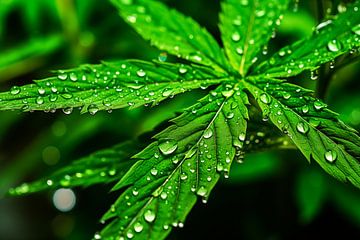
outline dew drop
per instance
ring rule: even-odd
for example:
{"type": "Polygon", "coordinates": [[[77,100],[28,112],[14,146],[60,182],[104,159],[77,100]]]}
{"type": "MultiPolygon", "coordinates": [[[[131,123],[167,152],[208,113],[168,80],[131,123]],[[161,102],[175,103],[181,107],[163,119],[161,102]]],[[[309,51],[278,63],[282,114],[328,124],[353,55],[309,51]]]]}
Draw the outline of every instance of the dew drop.
{"type": "Polygon", "coordinates": [[[143,70],[141,69],[137,71],[137,75],[140,77],[144,77],[146,74],[147,73],[143,70]]]}
{"type": "Polygon", "coordinates": [[[329,51],[334,52],[338,52],[341,48],[341,44],[340,42],[336,40],[331,40],[333,41],[328,42],[328,45],[327,46],[329,51]]]}
{"type": "Polygon", "coordinates": [[[61,73],[58,75],[58,79],[64,81],[67,79],[68,75],[65,73],[61,73]]]}
{"type": "Polygon", "coordinates": [[[203,137],[206,139],[208,139],[212,137],[213,133],[212,129],[210,128],[209,128],[205,130],[203,134],[203,137]]]}
{"type": "Polygon", "coordinates": [[[161,62],[165,62],[166,61],[168,56],[166,52],[161,52],[158,57],[158,60],[161,62]]]}
{"type": "Polygon", "coordinates": [[[152,168],[150,172],[153,176],[156,176],[158,174],[158,170],[156,168],[152,168]]]}
{"type": "Polygon", "coordinates": [[[332,150],[329,150],[325,152],[324,156],[327,161],[331,163],[335,162],[337,158],[337,152],[332,150]]]}
{"type": "Polygon", "coordinates": [[[134,224],[134,231],[138,233],[140,233],[143,229],[143,225],[139,222],[138,222],[134,224]]]}
{"type": "Polygon", "coordinates": [[[204,197],[207,193],[207,189],[205,187],[201,186],[197,191],[197,194],[200,196],[204,197]]]}
{"type": "Polygon", "coordinates": [[[45,89],[43,88],[39,88],[38,91],[39,94],[41,95],[45,94],[45,89]]]}
{"type": "Polygon", "coordinates": [[[62,110],[64,114],[68,115],[72,113],[73,109],[72,107],[66,107],[68,108],[63,108],[62,110]]]}
{"type": "Polygon", "coordinates": [[[271,102],[271,98],[265,93],[262,93],[260,96],[261,103],[262,102],[265,104],[269,104],[271,102]]]}
{"type": "Polygon", "coordinates": [[[304,114],[309,112],[309,106],[308,105],[304,105],[304,107],[303,105],[301,109],[304,114]]]}
{"type": "Polygon", "coordinates": [[[10,89],[10,93],[13,95],[16,95],[20,93],[21,90],[20,87],[16,86],[14,86],[10,89]]]}
{"type": "Polygon", "coordinates": [[[180,67],[179,69],[179,73],[182,74],[183,74],[187,73],[188,69],[184,67],[180,67]]]}
{"type": "Polygon", "coordinates": [[[309,126],[306,124],[302,122],[299,122],[296,126],[298,132],[303,133],[301,134],[306,134],[309,130],[309,126]]]}
{"type": "Polygon", "coordinates": [[[146,212],[144,214],[144,219],[148,222],[150,223],[154,221],[156,217],[155,213],[151,210],[146,210],[146,212]]]}
{"type": "Polygon", "coordinates": [[[99,110],[98,106],[94,104],[90,104],[92,105],[89,105],[87,109],[88,111],[91,115],[95,115],[99,110]]]}
{"type": "Polygon", "coordinates": [[[170,155],[170,154],[174,153],[178,146],[178,144],[175,140],[171,139],[167,139],[159,144],[158,147],[162,154],[166,155],[170,155]]]}
{"type": "Polygon", "coordinates": [[[315,101],[314,103],[314,107],[316,110],[320,110],[326,107],[326,104],[320,101],[315,101]]]}
{"type": "Polygon", "coordinates": [[[239,33],[238,32],[234,32],[231,37],[231,38],[234,42],[238,42],[240,39],[241,38],[239,33]]]}

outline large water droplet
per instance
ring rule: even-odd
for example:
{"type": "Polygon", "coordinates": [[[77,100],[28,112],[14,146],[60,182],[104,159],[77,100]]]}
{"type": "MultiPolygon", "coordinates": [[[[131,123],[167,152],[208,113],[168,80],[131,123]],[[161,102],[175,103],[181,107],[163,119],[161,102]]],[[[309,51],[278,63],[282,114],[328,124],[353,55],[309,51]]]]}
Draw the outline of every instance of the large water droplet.
{"type": "Polygon", "coordinates": [[[89,105],[87,109],[88,111],[91,115],[95,115],[99,110],[98,106],[94,104],[90,104],[92,105],[89,105]]]}
{"type": "Polygon", "coordinates": [[[155,213],[151,210],[146,210],[144,214],[144,218],[146,221],[150,223],[154,221],[156,217],[155,213]]]}
{"type": "Polygon", "coordinates": [[[328,45],[327,46],[329,51],[334,52],[338,52],[341,48],[341,44],[340,42],[336,40],[331,40],[333,41],[328,42],[328,45]]]}
{"type": "Polygon", "coordinates": [[[163,141],[158,145],[160,152],[165,155],[169,155],[173,153],[174,153],[178,146],[178,142],[172,139],[168,139],[163,141]]]}
{"type": "Polygon", "coordinates": [[[10,89],[10,93],[13,95],[16,95],[20,93],[21,90],[20,87],[16,86],[14,86],[10,89]]]}
{"type": "Polygon", "coordinates": [[[305,134],[309,131],[309,127],[306,123],[302,122],[299,122],[296,126],[298,132],[303,133],[301,134],[305,134]]]}
{"type": "Polygon", "coordinates": [[[141,69],[136,72],[139,77],[144,77],[146,74],[147,73],[143,70],[141,69]]]}
{"type": "Polygon", "coordinates": [[[262,93],[260,96],[261,103],[262,102],[266,104],[269,104],[271,102],[271,98],[265,93],[262,93]]]}
{"type": "Polygon", "coordinates": [[[335,162],[337,158],[337,152],[332,150],[327,150],[329,151],[326,151],[324,155],[326,160],[331,163],[335,162]]]}
{"type": "Polygon", "coordinates": [[[212,129],[210,128],[209,128],[205,130],[203,134],[203,137],[206,139],[208,139],[212,137],[213,133],[212,129]]]}
{"type": "Polygon", "coordinates": [[[207,189],[205,187],[201,186],[197,191],[197,194],[200,196],[204,197],[207,193],[207,189]]]}

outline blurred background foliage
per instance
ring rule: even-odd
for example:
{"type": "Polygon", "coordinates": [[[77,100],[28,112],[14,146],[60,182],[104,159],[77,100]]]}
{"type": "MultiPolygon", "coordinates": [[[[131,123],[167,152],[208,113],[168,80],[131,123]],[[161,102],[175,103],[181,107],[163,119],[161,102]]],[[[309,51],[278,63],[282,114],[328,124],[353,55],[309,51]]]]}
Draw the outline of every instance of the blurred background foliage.
{"type": "MultiPolygon", "coordinates": [[[[77,204],[70,212],[63,213],[54,207],[52,199],[53,191],[19,198],[7,198],[3,196],[9,188],[23,182],[37,179],[75,159],[97,150],[126,140],[133,139],[143,133],[152,131],[158,123],[170,118],[204,93],[200,91],[182,95],[155,108],[140,108],[132,111],[120,110],[99,113],[94,116],[82,115],[76,112],[69,116],[59,111],[55,113],[41,113],[0,112],[0,239],[90,239],[101,226],[98,220],[116,198],[118,193],[108,193],[112,186],[96,186],[85,189],[75,189],[77,204]]],[[[234,164],[229,180],[224,178],[216,188],[206,205],[200,203],[189,216],[184,229],[176,229],[168,239],[308,239],[353,235],[353,239],[360,239],[360,190],[340,183],[325,174],[315,163],[310,165],[297,151],[281,150],[247,155],[243,164],[234,164]]],[[[0,90],[7,90],[12,85],[29,83],[34,79],[45,78],[52,70],[74,67],[82,63],[97,63],[102,60],[137,58],[150,60],[164,54],[150,46],[122,21],[109,1],[80,0],[0,0],[0,90]]],[[[325,100],[335,111],[339,112],[344,122],[360,130],[360,86],[357,77],[360,73],[360,63],[354,61],[332,71],[326,70],[317,82],[310,80],[310,72],[291,80],[297,83],[316,90],[316,84],[326,84],[325,100]]],[[[341,1],[294,1],[289,12],[284,17],[283,23],[268,47],[270,54],[280,47],[309,35],[321,18],[339,12],[344,6],[341,1]]],[[[219,39],[218,21],[219,1],[166,0],[167,4],[196,19],[219,39]]],[[[168,61],[176,60],[169,56],[168,61]]]]}

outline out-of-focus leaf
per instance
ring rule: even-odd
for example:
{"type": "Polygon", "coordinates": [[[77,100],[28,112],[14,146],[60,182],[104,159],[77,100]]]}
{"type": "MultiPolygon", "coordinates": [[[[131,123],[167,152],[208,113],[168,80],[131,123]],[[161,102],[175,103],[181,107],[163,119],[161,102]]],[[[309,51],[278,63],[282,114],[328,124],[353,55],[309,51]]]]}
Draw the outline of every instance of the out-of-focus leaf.
{"type": "Polygon", "coordinates": [[[295,188],[295,192],[296,200],[299,212],[299,218],[301,222],[305,224],[309,223],[319,214],[326,199],[328,191],[326,181],[327,181],[321,173],[315,170],[308,169],[304,169],[298,176],[295,188]]]}
{"type": "Polygon", "coordinates": [[[268,60],[259,65],[254,72],[257,74],[263,74],[267,76],[280,77],[288,77],[297,75],[306,70],[315,70],[322,64],[333,60],[337,57],[354,49],[360,47],[360,2],[356,1],[347,7],[347,11],[336,16],[334,20],[330,19],[323,22],[317,26],[313,34],[310,38],[298,41],[290,46],[286,46],[268,60]]]}

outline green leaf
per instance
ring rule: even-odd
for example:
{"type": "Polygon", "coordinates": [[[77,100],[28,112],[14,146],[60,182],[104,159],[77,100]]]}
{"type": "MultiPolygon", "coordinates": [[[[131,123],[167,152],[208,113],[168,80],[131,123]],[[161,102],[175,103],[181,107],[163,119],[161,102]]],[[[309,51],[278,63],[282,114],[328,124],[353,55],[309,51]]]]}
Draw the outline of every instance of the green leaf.
{"type": "Polygon", "coordinates": [[[360,189],[360,166],[359,162],[360,154],[360,138],[355,130],[351,129],[339,120],[336,114],[326,108],[326,104],[312,97],[309,90],[276,79],[275,78],[250,78],[245,84],[250,92],[256,99],[264,115],[264,121],[268,119],[291,138],[294,143],[308,160],[312,158],[328,173],[343,182],[348,181],[360,189]]]}
{"type": "Polygon", "coordinates": [[[63,187],[69,188],[81,186],[85,187],[101,183],[109,183],[119,179],[130,169],[132,165],[136,163],[136,160],[130,158],[137,152],[138,152],[140,147],[138,142],[126,142],[107,149],[98,151],[88,156],[75,161],[68,165],[58,170],[49,176],[29,184],[25,183],[13,189],[8,190],[10,195],[19,195],[30,194],[36,192],[63,187]]]}
{"type": "Polygon", "coordinates": [[[120,236],[137,239],[164,239],[173,227],[182,227],[187,215],[195,203],[198,196],[202,197],[204,202],[208,199],[210,192],[219,178],[222,171],[227,176],[233,159],[237,157],[237,152],[241,149],[245,136],[248,114],[245,106],[248,102],[246,94],[242,90],[224,89],[209,95],[202,99],[195,105],[186,110],[183,114],[172,120],[173,124],[155,137],[156,141],[151,144],[141,152],[134,157],[140,159],[125,176],[120,180],[115,189],[131,185],[120,197],[102,220],[112,220],[101,233],[102,238],[106,239],[120,232],[120,236]]]}
{"type": "Polygon", "coordinates": [[[173,9],[170,9],[160,2],[149,0],[112,0],[113,4],[118,8],[122,17],[128,23],[146,40],[150,40],[152,45],[171,54],[193,62],[212,67],[218,70],[224,70],[228,68],[227,62],[224,53],[214,38],[210,35],[206,29],[201,27],[198,23],[173,9]]]}
{"type": "Polygon", "coordinates": [[[313,34],[310,38],[298,41],[291,45],[283,48],[277,53],[272,56],[268,61],[264,62],[256,68],[255,73],[258,74],[266,74],[266,76],[275,77],[288,77],[297,75],[306,70],[316,70],[321,64],[332,61],[337,57],[359,47],[360,47],[360,2],[356,1],[355,3],[347,7],[347,11],[336,16],[332,19],[327,20],[319,24],[315,29],[313,34]]]}
{"type": "Polygon", "coordinates": [[[211,85],[220,83],[226,75],[215,72],[210,69],[205,67],[155,62],[154,63],[134,60],[127,60],[114,63],[104,63],[100,65],[85,65],[75,69],[63,71],[59,71],[57,76],[52,77],[42,80],[35,81],[35,84],[31,84],[19,87],[15,86],[8,92],[0,93],[0,110],[16,110],[29,111],[38,110],[51,111],[62,108],[65,114],[71,113],[73,108],[78,107],[82,108],[82,113],[87,112],[94,114],[100,110],[108,110],[127,107],[134,108],[143,105],[156,105],[161,101],[177,94],[198,88],[205,88],[211,85]]]}
{"type": "Polygon", "coordinates": [[[275,29],[276,25],[279,25],[282,12],[287,8],[288,0],[267,0],[263,1],[257,0],[252,1],[246,0],[226,0],[222,2],[222,11],[220,15],[220,28],[222,35],[222,40],[224,44],[226,52],[232,66],[244,77],[253,63],[257,60],[257,56],[263,47],[266,47],[271,36],[275,29]]]}

